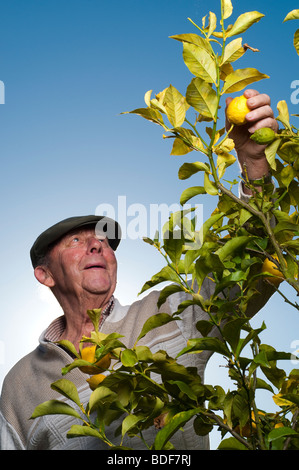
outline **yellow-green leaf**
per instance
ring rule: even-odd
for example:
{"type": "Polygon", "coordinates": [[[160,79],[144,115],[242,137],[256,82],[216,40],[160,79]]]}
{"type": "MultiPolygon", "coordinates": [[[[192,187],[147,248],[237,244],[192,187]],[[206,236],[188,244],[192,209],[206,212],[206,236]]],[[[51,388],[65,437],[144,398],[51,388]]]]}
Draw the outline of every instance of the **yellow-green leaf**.
{"type": "Polygon", "coordinates": [[[213,50],[210,44],[209,40],[203,38],[193,33],[188,33],[190,34],[183,34],[171,36],[169,37],[183,43],[188,43],[196,45],[204,49],[212,56],[213,54],[213,50]]]}
{"type": "Polygon", "coordinates": [[[147,106],[150,107],[150,103],[152,90],[150,90],[146,92],[144,98],[144,100],[147,106]]]}
{"type": "Polygon", "coordinates": [[[281,172],[280,174],[281,182],[287,187],[289,187],[290,183],[291,183],[295,176],[295,171],[292,166],[288,165],[289,166],[284,167],[281,172]]]}
{"type": "Polygon", "coordinates": [[[255,23],[259,21],[261,18],[265,16],[265,15],[260,13],[256,11],[251,11],[253,12],[247,12],[239,16],[231,29],[227,32],[226,36],[229,37],[236,35],[238,35],[244,32],[255,23]]]}
{"type": "Polygon", "coordinates": [[[66,379],[60,379],[55,382],[51,384],[51,388],[64,396],[72,401],[79,406],[80,406],[80,400],[76,386],[70,381],[66,379]]]}
{"type": "Polygon", "coordinates": [[[233,9],[233,8],[231,0],[221,0],[221,6],[223,14],[223,19],[227,19],[228,18],[232,15],[233,9]]]}
{"type": "Polygon", "coordinates": [[[290,121],[289,123],[290,118],[289,113],[288,106],[285,100],[282,100],[278,102],[277,107],[279,114],[277,118],[285,127],[290,127],[290,121]]]}
{"type": "Polygon", "coordinates": [[[215,120],[216,113],[218,104],[216,92],[209,83],[206,83],[202,78],[194,77],[187,88],[186,97],[187,102],[197,111],[202,115],[211,118],[215,120]]]}
{"type": "Polygon", "coordinates": [[[186,108],[185,97],[174,87],[171,84],[166,90],[164,97],[164,105],[168,118],[170,122],[174,127],[178,127],[182,125],[185,119],[186,112],[186,108]]]}
{"type": "Polygon", "coordinates": [[[234,155],[227,153],[222,153],[220,154],[219,154],[217,159],[218,175],[219,179],[220,179],[224,176],[225,172],[226,169],[230,166],[235,163],[236,159],[234,156],[234,155]]]}
{"type": "Polygon", "coordinates": [[[212,195],[216,195],[218,194],[218,190],[216,184],[209,179],[209,174],[206,172],[205,171],[204,178],[204,188],[207,193],[208,194],[212,195]]]}
{"type": "Polygon", "coordinates": [[[270,144],[266,147],[265,152],[266,158],[271,168],[271,169],[276,170],[276,161],[275,159],[278,148],[280,144],[280,138],[276,139],[270,144]]]}
{"type": "Polygon", "coordinates": [[[81,417],[79,413],[69,405],[67,403],[61,402],[58,400],[49,400],[37,406],[34,411],[30,419],[34,419],[38,417],[47,415],[56,414],[63,414],[73,416],[73,417],[81,419],[81,417]]]}
{"type": "Polygon", "coordinates": [[[209,14],[209,20],[208,35],[209,38],[212,33],[213,33],[216,28],[217,23],[217,19],[215,13],[214,13],[210,11],[209,14]]]}
{"type": "Polygon", "coordinates": [[[199,46],[189,43],[183,42],[183,58],[186,65],[192,74],[210,83],[216,84],[217,77],[217,73],[216,66],[215,62],[211,56],[206,50],[199,46]]]}
{"type": "Polygon", "coordinates": [[[194,174],[200,171],[202,171],[209,172],[210,170],[208,165],[202,162],[197,162],[191,163],[185,162],[180,168],[178,173],[179,179],[183,180],[188,178],[194,174]]]}
{"type": "Polygon", "coordinates": [[[295,9],[293,10],[287,14],[287,15],[283,21],[284,22],[295,19],[299,19],[299,9],[295,9]]]}
{"type": "Polygon", "coordinates": [[[192,151],[194,149],[192,148],[183,142],[181,138],[175,138],[174,141],[171,153],[171,155],[179,156],[184,155],[192,151]]]}
{"type": "Polygon", "coordinates": [[[242,45],[242,38],[237,38],[232,41],[225,47],[223,59],[221,63],[221,65],[225,64],[226,63],[230,63],[235,61],[241,57],[245,52],[245,50],[242,45]]]}
{"type": "Polygon", "coordinates": [[[165,128],[166,128],[164,124],[163,119],[159,111],[155,109],[151,108],[139,108],[129,112],[124,112],[120,114],[136,114],[148,120],[160,125],[165,128]]]}
{"type": "Polygon", "coordinates": [[[196,196],[200,194],[206,194],[204,187],[200,186],[193,186],[195,187],[190,187],[185,189],[182,193],[180,199],[180,204],[183,205],[189,200],[195,196],[196,196]]]}
{"type": "Polygon", "coordinates": [[[269,77],[270,76],[260,73],[256,68],[246,68],[244,69],[239,69],[228,75],[225,80],[223,89],[223,93],[231,93],[239,91],[243,89],[248,85],[252,83],[269,77]]]}

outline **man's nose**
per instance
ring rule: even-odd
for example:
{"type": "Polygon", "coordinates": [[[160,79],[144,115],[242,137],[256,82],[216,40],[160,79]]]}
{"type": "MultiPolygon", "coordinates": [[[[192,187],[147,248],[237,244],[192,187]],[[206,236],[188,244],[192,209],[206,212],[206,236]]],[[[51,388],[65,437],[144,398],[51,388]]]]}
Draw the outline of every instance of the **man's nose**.
{"type": "Polygon", "coordinates": [[[102,251],[102,241],[100,240],[96,237],[90,237],[88,241],[88,251],[91,252],[98,252],[102,251]]]}

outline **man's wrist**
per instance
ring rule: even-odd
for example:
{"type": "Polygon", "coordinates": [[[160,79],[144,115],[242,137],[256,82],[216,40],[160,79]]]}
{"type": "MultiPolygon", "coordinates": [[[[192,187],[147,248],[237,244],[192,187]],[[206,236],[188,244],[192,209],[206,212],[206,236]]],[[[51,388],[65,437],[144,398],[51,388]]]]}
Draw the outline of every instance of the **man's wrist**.
{"type": "Polygon", "coordinates": [[[268,174],[258,178],[254,179],[249,179],[247,175],[242,172],[241,175],[245,183],[248,183],[252,185],[268,184],[271,183],[272,179],[272,175],[268,172],[268,174]]]}
{"type": "Polygon", "coordinates": [[[253,159],[249,158],[247,154],[243,159],[239,154],[238,156],[239,162],[241,169],[242,174],[246,177],[246,180],[252,181],[261,179],[270,175],[270,168],[266,157],[262,158],[257,158],[253,159]]]}

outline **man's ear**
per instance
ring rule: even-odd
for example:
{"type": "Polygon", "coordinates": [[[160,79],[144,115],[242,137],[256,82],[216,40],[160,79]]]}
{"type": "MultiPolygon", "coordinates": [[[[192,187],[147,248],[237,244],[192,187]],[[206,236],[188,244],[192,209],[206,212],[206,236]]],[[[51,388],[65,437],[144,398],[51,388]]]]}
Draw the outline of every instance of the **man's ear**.
{"type": "Polygon", "coordinates": [[[37,266],[34,270],[34,274],[37,280],[42,284],[50,288],[55,286],[55,282],[49,270],[44,266],[37,266]]]}

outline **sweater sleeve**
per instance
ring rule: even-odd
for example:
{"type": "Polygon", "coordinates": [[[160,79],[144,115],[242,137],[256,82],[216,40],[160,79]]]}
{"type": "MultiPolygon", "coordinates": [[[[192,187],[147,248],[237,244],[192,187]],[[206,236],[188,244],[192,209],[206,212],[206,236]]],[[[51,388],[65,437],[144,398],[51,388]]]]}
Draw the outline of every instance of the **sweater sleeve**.
{"type": "Polygon", "coordinates": [[[19,436],[18,435],[16,431],[6,420],[1,412],[0,413],[0,450],[24,450],[24,447],[19,436]]]}

